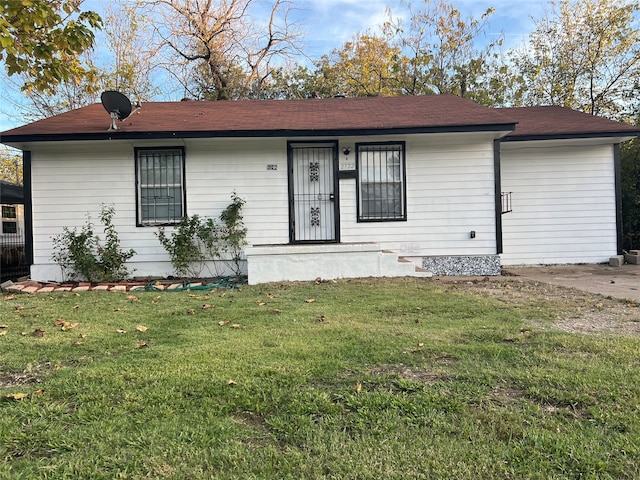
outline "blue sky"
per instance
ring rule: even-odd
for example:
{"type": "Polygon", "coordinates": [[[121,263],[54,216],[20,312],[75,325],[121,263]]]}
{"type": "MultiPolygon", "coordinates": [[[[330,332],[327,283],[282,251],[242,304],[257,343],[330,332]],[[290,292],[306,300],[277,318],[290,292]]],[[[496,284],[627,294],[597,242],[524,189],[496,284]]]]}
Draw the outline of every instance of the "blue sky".
{"type": "MultiPolygon", "coordinates": [[[[406,10],[400,0],[293,0],[300,23],[305,35],[305,52],[308,57],[315,59],[335,48],[339,48],[355,34],[370,29],[375,32],[377,28],[386,18],[386,7],[390,7],[394,16],[406,16],[406,10]]],[[[501,34],[505,35],[505,49],[523,45],[534,24],[531,17],[541,18],[550,4],[546,1],[540,0],[448,0],[462,12],[463,16],[472,15],[477,18],[489,7],[494,7],[495,13],[490,17],[488,35],[497,37],[501,34]]],[[[16,114],[11,100],[3,94],[0,105],[0,132],[26,123],[16,114]]],[[[103,13],[104,9],[113,0],[86,0],[83,8],[103,13]]],[[[270,0],[258,0],[267,6],[270,0]]],[[[422,1],[413,0],[416,5],[422,1]]]]}

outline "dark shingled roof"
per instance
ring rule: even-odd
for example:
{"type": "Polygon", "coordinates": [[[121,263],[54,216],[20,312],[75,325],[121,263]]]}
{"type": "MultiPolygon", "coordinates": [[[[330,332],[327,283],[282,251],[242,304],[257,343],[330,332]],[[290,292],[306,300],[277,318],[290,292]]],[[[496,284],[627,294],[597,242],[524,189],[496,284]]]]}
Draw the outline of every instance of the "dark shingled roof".
{"type": "Polygon", "coordinates": [[[151,102],[143,104],[142,108],[118,124],[120,131],[106,132],[111,120],[101,104],[95,104],[3,132],[0,137],[3,142],[111,138],[138,138],[232,136],[342,135],[352,133],[391,133],[396,130],[411,132],[428,131],[499,131],[512,130],[514,121],[498,111],[452,95],[430,95],[422,96],[280,100],[151,102]]]}
{"type": "Polygon", "coordinates": [[[636,136],[640,134],[640,128],[558,106],[539,106],[535,107],[502,108],[497,110],[515,120],[517,124],[515,131],[506,136],[503,141],[530,140],[556,138],[578,138],[603,137],[636,136]]]}
{"type": "Polygon", "coordinates": [[[101,104],[95,104],[35,122],[1,133],[0,140],[4,143],[75,140],[189,138],[224,137],[285,137],[393,134],[412,133],[488,131],[499,132],[515,131],[502,139],[507,141],[558,138],[619,137],[640,135],[639,128],[559,107],[535,107],[492,109],[453,95],[426,95],[418,96],[281,100],[149,102],[122,122],[117,122],[120,130],[108,131],[111,120],[101,104]]]}

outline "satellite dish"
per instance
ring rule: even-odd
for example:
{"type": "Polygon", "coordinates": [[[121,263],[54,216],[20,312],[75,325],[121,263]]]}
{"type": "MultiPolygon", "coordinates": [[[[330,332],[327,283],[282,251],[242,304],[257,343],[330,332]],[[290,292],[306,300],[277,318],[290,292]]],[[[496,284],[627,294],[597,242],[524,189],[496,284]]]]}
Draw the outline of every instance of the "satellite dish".
{"type": "Polygon", "coordinates": [[[114,91],[104,91],[101,95],[101,100],[102,104],[111,117],[111,125],[108,130],[110,131],[117,130],[116,119],[121,121],[127,118],[132,112],[132,105],[128,98],[120,92],[114,91]]]}

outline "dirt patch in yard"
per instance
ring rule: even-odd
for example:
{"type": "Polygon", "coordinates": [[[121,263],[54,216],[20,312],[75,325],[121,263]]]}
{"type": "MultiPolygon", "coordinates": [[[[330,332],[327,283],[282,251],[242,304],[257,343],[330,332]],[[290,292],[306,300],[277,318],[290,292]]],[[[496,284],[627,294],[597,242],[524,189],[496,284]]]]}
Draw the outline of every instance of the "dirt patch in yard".
{"type": "Polygon", "coordinates": [[[543,309],[556,308],[556,318],[549,323],[532,320],[530,325],[543,329],[555,329],[573,333],[593,334],[598,333],[607,333],[621,335],[640,335],[640,302],[592,293],[572,287],[562,286],[515,276],[503,276],[499,277],[467,278],[440,277],[433,279],[447,289],[453,291],[463,291],[499,301],[509,305],[543,309]]]}

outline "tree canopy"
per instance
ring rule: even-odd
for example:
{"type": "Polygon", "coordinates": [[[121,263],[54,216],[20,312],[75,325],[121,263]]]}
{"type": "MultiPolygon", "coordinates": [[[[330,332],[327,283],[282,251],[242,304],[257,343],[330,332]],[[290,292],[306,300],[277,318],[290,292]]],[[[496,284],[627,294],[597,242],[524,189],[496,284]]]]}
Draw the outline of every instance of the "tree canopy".
{"type": "Polygon", "coordinates": [[[599,0],[563,0],[553,5],[552,13],[543,18],[535,20],[535,30],[530,34],[528,45],[523,49],[512,53],[514,67],[521,78],[522,101],[526,105],[553,104],[580,110],[591,114],[623,119],[633,114],[634,100],[640,88],[638,81],[640,74],[640,30],[635,17],[640,9],[638,2],[599,0]]]}
{"type": "Polygon", "coordinates": [[[94,72],[84,66],[79,56],[93,46],[95,36],[93,30],[102,28],[102,20],[97,13],[90,11],[80,11],[81,0],[6,0],[0,3],[0,60],[4,63],[7,75],[24,74],[27,78],[21,88],[27,92],[33,90],[43,93],[53,93],[57,85],[72,78],[90,75],[94,72]]]}

